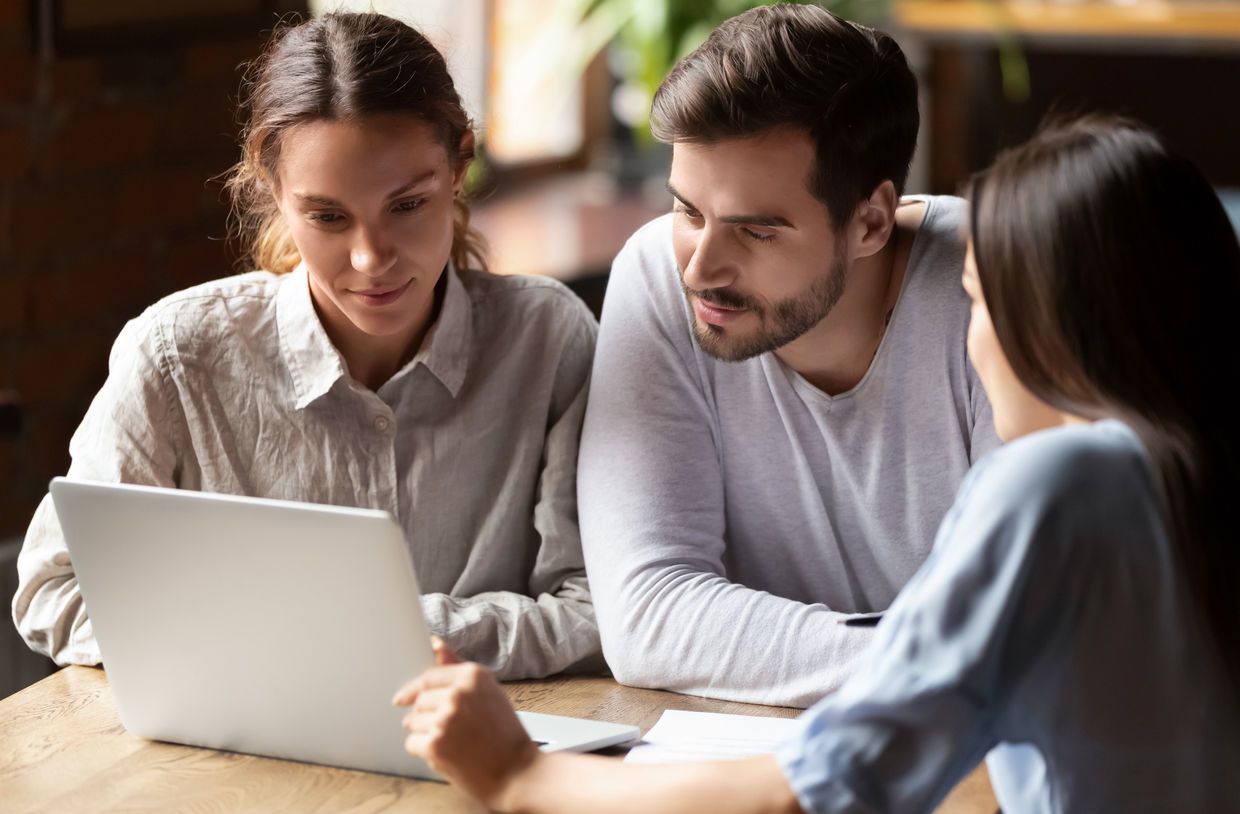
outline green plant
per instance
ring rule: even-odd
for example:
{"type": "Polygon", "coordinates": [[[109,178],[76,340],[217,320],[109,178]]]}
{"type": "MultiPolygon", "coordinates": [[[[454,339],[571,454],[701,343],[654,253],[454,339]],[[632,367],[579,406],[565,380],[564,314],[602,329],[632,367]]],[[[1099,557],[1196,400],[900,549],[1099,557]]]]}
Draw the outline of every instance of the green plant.
{"type": "MultiPolygon", "coordinates": [[[[624,68],[631,115],[627,121],[639,138],[648,138],[647,105],[662,80],[678,60],[702,43],[712,30],[726,19],[754,7],[770,4],[773,0],[560,0],[561,24],[558,37],[569,43],[568,57],[572,64],[571,75],[578,75],[598,53],[611,43],[624,68]]],[[[1030,79],[1021,41],[1001,0],[991,0],[990,5],[1005,97],[1014,102],[1024,101],[1029,95],[1030,79]]],[[[823,0],[813,3],[846,18],[870,25],[884,25],[895,0],[823,0]]]]}
{"type": "MultiPolygon", "coordinates": [[[[569,57],[578,73],[605,47],[612,43],[624,67],[630,94],[639,95],[637,101],[648,104],[659,84],[676,62],[703,42],[712,30],[725,20],[751,8],[770,4],[770,0],[566,0],[560,6],[572,31],[569,57]]],[[[814,3],[846,18],[868,23],[878,22],[886,13],[890,0],[827,0],[814,3]]],[[[644,111],[627,122],[640,134],[647,133],[644,111]]],[[[643,105],[635,104],[634,109],[642,109],[643,105]]]]}

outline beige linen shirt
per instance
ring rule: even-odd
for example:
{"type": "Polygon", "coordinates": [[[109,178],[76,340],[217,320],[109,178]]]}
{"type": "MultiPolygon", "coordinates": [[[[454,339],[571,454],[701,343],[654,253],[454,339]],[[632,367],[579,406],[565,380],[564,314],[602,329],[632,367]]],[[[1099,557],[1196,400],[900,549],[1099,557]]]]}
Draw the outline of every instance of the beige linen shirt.
{"type": "MultiPolygon", "coordinates": [[[[415,562],[429,626],[462,655],[486,664],[507,679],[601,666],[599,641],[580,548],[575,493],[576,458],[596,331],[595,320],[579,299],[556,281],[448,269],[438,319],[416,356],[375,393],[353,380],[315,313],[304,268],[284,276],[255,272],[200,285],[165,298],[125,326],[111,352],[109,376],[71,441],[71,477],[386,510],[399,519],[415,562]]],[[[50,497],[45,497],[31,524],[18,562],[19,586],[12,605],[16,626],[31,647],[61,663],[99,663],[100,656],[50,497]]]]}

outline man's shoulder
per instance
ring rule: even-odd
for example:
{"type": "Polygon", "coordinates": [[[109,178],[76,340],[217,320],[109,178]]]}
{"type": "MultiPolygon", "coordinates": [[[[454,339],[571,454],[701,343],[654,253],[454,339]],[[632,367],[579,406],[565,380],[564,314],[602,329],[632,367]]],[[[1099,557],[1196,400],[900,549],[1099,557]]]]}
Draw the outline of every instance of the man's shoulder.
{"type": "Polygon", "coordinates": [[[914,246],[914,260],[920,259],[924,261],[947,254],[954,258],[959,256],[962,260],[967,241],[968,202],[956,196],[941,196],[919,195],[907,199],[924,204],[925,210],[915,233],[914,246]]]}
{"type": "Polygon", "coordinates": [[[963,227],[968,216],[969,204],[967,200],[958,196],[950,195],[913,195],[911,199],[925,202],[927,206],[927,215],[933,214],[938,227],[953,230],[959,230],[963,227]]]}
{"type": "Polygon", "coordinates": [[[613,260],[609,277],[609,292],[612,287],[624,288],[630,285],[646,291],[679,290],[679,280],[672,238],[672,215],[668,213],[651,220],[636,230],[625,242],[613,260]]]}
{"type": "Polygon", "coordinates": [[[653,219],[638,229],[626,242],[614,260],[608,284],[607,302],[612,303],[604,311],[604,322],[608,320],[607,312],[622,312],[628,315],[647,312],[655,314],[657,319],[668,327],[680,325],[686,318],[685,305],[672,238],[672,215],[669,213],[653,219]]]}
{"type": "Polygon", "coordinates": [[[612,270],[613,274],[635,274],[649,278],[675,277],[676,264],[672,241],[672,214],[668,213],[651,220],[636,230],[626,242],[616,257],[612,270]]]}
{"type": "Polygon", "coordinates": [[[639,227],[626,242],[625,249],[644,250],[662,250],[670,252],[672,231],[673,214],[669,212],[656,217],[639,227]]]}
{"type": "Polygon", "coordinates": [[[945,308],[952,312],[967,307],[968,301],[960,282],[967,245],[966,223],[968,206],[965,200],[952,196],[913,196],[913,200],[925,203],[925,210],[914,234],[908,256],[905,289],[917,291],[912,297],[922,306],[936,312],[945,308]]]}

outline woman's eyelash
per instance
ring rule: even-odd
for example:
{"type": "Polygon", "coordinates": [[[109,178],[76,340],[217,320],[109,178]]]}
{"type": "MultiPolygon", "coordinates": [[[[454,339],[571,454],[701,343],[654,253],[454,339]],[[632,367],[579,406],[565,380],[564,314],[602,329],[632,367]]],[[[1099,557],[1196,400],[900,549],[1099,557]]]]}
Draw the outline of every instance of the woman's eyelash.
{"type": "MultiPolygon", "coordinates": [[[[330,212],[310,212],[305,216],[311,221],[323,225],[336,225],[345,219],[341,213],[330,212]]],[[[411,213],[421,208],[427,200],[423,198],[411,199],[399,202],[394,206],[392,211],[399,213],[411,213]]]]}
{"type": "Polygon", "coordinates": [[[421,207],[425,202],[426,198],[418,198],[399,202],[394,208],[394,211],[401,212],[411,212],[421,207]]]}

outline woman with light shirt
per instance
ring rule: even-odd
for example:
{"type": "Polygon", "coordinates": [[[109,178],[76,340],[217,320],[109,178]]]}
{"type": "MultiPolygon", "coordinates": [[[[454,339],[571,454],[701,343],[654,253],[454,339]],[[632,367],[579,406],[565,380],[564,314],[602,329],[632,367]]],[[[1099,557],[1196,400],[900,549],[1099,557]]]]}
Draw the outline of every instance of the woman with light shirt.
{"type": "MultiPolygon", "coordinates": [[[[388,510],[403,526],[418,573],[428,626],[462,652],[512,679],[602,665],[599,643],[580,550],[575,501],[576,454],[596,331],[594,317],[569,290],[550,280],[490,275],[460,194],[475,147],[472,129],[441,54],[415,29],[378,14],[331,14],[277,32],[243,85],[243,153],[229,180],[240,235],[256,270],[167,296],[125,327],[112,350],[109,376],[72,441],[70,477],[388,510]]],[[[100,657],[50,498],[42,501],[19,559],[20,586],[12,606],[17,626],[31,647],[62,663],[99,663],[100,657]]]]}
{"type": "Polygon", "coordinates": [[[1230,490],[1240,479],[1238,358],[1231,310],[1240,299],[1240,245],[1215,194],[1196,169],[1135,123],[1095,117],[1048,128],[1026,145],[1006,153],[972,187],[971,247],[962,279],[973,304],[967,349],[993,404],[996,428],[1009,443],[975,465],[940,529],[933,553],[888,611],[867,654],[843,687],[804,714],[797,733],[771,756],[726,763],[660,766],[626,765],[603,758],[541,753],[528,741],[490,674],[475,665],[459,664],[441,647],[441,662],[398,692],[394,702],[410,706],[406,747],[472,795],[500,811],[740,812],[929,811],[984,757],[1004,812],[1234,812],[1240,791],[1240,504],[1230,490]]]}

